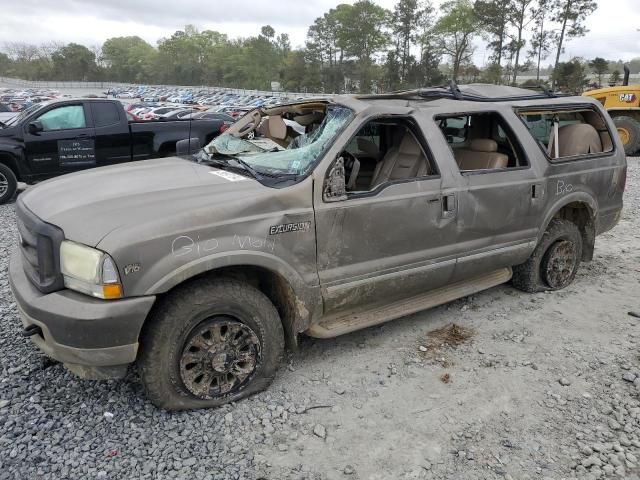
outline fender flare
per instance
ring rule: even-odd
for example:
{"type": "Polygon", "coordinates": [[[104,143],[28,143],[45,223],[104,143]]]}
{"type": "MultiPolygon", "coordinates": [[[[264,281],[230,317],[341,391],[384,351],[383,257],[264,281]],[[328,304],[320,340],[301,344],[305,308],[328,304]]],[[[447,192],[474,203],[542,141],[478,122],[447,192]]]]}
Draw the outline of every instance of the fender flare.
{"type": "Polygon", "coordinates": [[[301,275],[294,269],[280,258],[264,251],[253,251],[242,250],[220,252],[206,257],[198,258],[175,269],[166,274],[147,289],[143,295],[156,295],[164,293],[181,284],[201,274],[212,273],[219,269],[231,267],[257,267],[279,275],[287,282],[295,297],[296,311],[298,319],[296,325],[306,325],[322,305],[322,301],[319,288],[315,288],[305,283],[301,275]]]}
{"type": "Polygon", "coordinates": [[[587,205],[590,217],[593,221],[595,226],[598,210],[598,206],[593,196],[586,192],[582,191],[576,191],[578,192],[573,192],[566,195],[557,200],[548,210],[538,234],[537,242],[540,241],[553,217],[564,207],[572,203],[582,203],[587,205]]]}

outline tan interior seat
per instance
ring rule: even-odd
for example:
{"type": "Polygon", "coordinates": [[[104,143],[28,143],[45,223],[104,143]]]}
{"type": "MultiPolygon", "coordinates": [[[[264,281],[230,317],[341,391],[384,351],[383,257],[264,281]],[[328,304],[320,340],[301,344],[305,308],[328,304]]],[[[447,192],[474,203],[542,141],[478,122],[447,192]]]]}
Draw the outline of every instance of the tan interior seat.
{"type": "Polygon", "coordinates": [[[359,151],[376,160],[380,160],[380,151],[378,147],[375,142],[366,138],[358,137],[357,140],[357,147],[359,151]]]}
{"type": "MultiPolygon", "coordinates": [[[[559,157],[563,157],[579,155],[591,153],[599,153],[603,152],[603,145],[601,137],[596,128],[589,124],[572,124],[559,127],[558,132],[559,157]]],[[[549,150],[553,156],[555,153],[555,138],[552,134],[549,150]]]]}
{"type": "Polygon", "coordinates": [[[370,189],[372,189],[381,184],[390,181],[402,179],[414,178],[421,176],[426,175],[428,169],[426,159],[418,142],[410,131],[406,131],[398,147],[393,147],[387,152],[382,160],[376,165],[370,189]]]}
{"type": "Polygon", "coordinates": [[[496,141],[491,139],[473,139],[468,149],[458,149],[454,150],[454,155],[460,170],[464,171],[471,170],[494,169],[507,168],[509,159],[507,155],[497,152],[498,146],[496,141]]]}
{"type": "Polygon", "coordinates": [[[285,141],[287,137],[287,126],[282,117],[278,115],[273,115],[264,120],[259,127],[259,132],[264,136],[272,140],[285,148],[289,142],[285,141]]]}

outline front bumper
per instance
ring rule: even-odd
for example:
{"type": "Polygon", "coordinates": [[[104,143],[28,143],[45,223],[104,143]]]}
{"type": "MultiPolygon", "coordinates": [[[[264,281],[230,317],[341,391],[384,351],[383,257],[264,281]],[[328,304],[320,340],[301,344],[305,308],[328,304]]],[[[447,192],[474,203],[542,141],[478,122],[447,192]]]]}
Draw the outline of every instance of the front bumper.
{"type": "Polygon", "coordinates": [[[89,367],[112,367],[125,365],[135,361],[138,349],[138,339],[142,326],[155,300],[155,296],[149,296],[110,301],[97,299],[67,289],[47,294],[42,293],[34,287],[24,272],[20,252],[15,250],[10,260],[9,275],[10,285],[16,301],[23,325],[27,327],[35,324],[41,328],[42,333],[31,336],[32,341],[46,354],[52,358],[66,364],[73,371],[87,377],[93,376],[89,367]]]}

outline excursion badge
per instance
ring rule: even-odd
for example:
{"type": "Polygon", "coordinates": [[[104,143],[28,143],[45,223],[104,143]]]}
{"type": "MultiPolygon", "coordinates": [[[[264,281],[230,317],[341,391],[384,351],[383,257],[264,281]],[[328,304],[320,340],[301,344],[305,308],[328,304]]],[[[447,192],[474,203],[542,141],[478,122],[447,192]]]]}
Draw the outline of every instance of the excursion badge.
{"type": "Polygon", "coordinates": [[[311,224],[310,220],[305,222],[291,223],[271,226],[269,230],[269,235],[276,235],[285,233],[298,232],[306,232],[310,230],[311,224]]]}

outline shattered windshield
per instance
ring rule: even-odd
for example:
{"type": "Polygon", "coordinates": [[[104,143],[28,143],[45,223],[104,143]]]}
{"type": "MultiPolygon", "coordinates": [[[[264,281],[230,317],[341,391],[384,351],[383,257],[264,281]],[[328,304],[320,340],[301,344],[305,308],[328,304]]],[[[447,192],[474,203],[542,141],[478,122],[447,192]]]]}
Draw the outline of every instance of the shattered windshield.
{"type": "Polygon", "coordinates": [[[238,157],[258,172],[270,175],[300,175],[306,173],[352,118],[352,111],[346,107],[332,106],[327,109],[325,117],[322,122],[315,130],[298,136],[286,147],[266,147],[259,141],[251,141],[235,137],[230,134],[223,134],[215,139],[205,147],[205,152],[212,157],[218,155],[238,157]]]}

